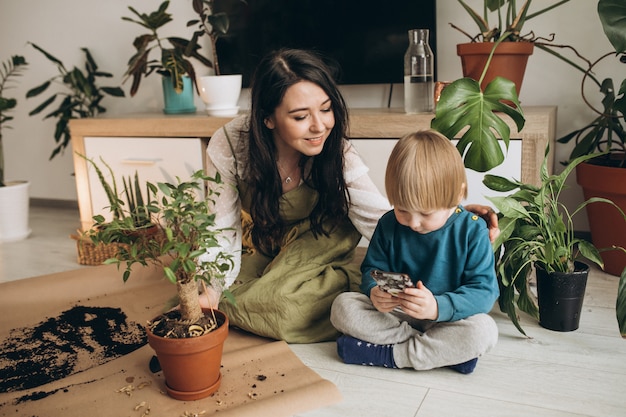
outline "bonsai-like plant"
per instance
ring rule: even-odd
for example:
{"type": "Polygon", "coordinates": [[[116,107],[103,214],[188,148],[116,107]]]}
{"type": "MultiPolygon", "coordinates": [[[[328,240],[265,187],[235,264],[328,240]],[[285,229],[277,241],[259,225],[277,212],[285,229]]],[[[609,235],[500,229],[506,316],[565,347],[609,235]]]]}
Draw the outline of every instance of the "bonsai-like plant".
{"type": "Polygon", "coordinates": [[[44,120],[50,118],[58,118],[54,135],[57,146],[52,152],[49,159],[53,159],[56,155],[64,151],[69,144],[71,139],[69,128],[69,120],[96,116],[101,113],[106,112],[106,108],[102,106],[101,102],[105,94],[116,97],[124,97],[124,91],[118,87],[99,87],[96,83],[98,77],[111,78],[112,74],[100,71],[88,48],[80,48],[85,54],[85,74],[77,67],[67,71],[64,63],[32,42],[31,44],[34,48],[40,52],[57,67],[59,74],[51,78],[40,85],[28,91],[25,97],[30,98],[39,95],[48,89],[53,83],[61,83],[68,91],[64,93],[55,93],[30,112],[30,116],[41,113],[59,97],[62,99],[57,108],[44,116],[44,120]]]}
{"type": "Polygon", "coordinates": [[[7,123],[14,118],[6,113],[15,108],[17,104],[17,100],[14,98],[9,98],[5,96],[5,90],[9,89],[11,80],[16,77],[21,76],[21,74],[28,64],[23,56],[15,55],[8,60],[2,63],[2,67],[0,70],[0,187],[5,186],[4,169],[4,151],[2,139],[2,128],[10,128],[7,123]]]}
{"type": "Polygon", "coordinates": [[[197,89],[195,70],[189,58],[193,57],[208,67],[212,67],[212,62],[198,52],[201,47],[197,42],[190,42],[184,38],[176,37],[160,38],[157,31],[166,24],[172,21],[172,15],[167,12],[169,0],[162,2],[158,9],[150,14],[140,13],[131,6],[127,7],[139,20],[128,17],[122,17],[122,20],[135,23],[149,30],[149,33],[137,36],[133,42],[136,52],[128,62],[128,68],[125,74],[124,83],[129,77],[133,78],[130,95],[134,96],[138,90],[142,79],[155,72],[169,77],[176,92],[180,93],[183,89],[183,76],[188,75],[197,89]],[[160,59],[150,59],[150,55],[153,50],[160,50],[160,59]]]}
{"type": "MultiPolygon", "coordinates": [[[[573,160],[559,175],[550,175],[547,168],[548,148],[540,171],[541,185],[537,186],[486,174],[483,183],[490,189],[501,192],[518,191],[503,197],[487,197],[499,211],[499,224],[501,233],[493,244],[497,260],[496,265],[497,275],[501,290],[499,301],[500,309],[507,314],[519,331],[525,334],[519,322],[517,308],[538,319],[538,310],[535,297],[529,289],[529,278],[534,264],[549,272],[573,272],[575,268],[575,261],[585,258],[603,268],[603,262],[598,249],[591,243],[576,236],[572,218],[590,203],[607,203],[616,207],[626,222],[626,215],[610,200],[602,198],[590,198],[571,211],[559,200],[567,178],[577,165],[596,156],[594,155],[582,156],[573,160]]],[[[602,250],[616,249],[625,250],[616,247],[602,250]]]]}
{"type": "Polygon", "coordinates": [[[102,215],[94,216],[95,224],[90,236],[94,243],[126,243],[120,249],[116,257],[104,262],[108,264],[127,265],[123,275],[124,282],[131,276],[133,264],[152,264],[161,268],[168,279],[177,286],[181,320],[188,325],[198,322],[203,316],[199,301],[197,280],[207,285],[213,282],[219,285],[226,272],[232,268],[233,262],[230,256],[220,251],[217,238],[222,233],[222,229],[216,229],[212,209],[214,202],[214,192],[209,187],[209,195],[202,197],[204,181],[222,183],[218,173],[215,178],[206,176],[200,171],[196,171],[188,181],[178,180],[177,184],[165,183],[154,184],[149,182],[145,185],[155,197],[146,204],[154,223],[161,229],[163,238],[146,236],[138,239],[130,234],[138,228],[121,219],[105,220],[102,215]],[[208,252],[218,252],[213,259],[203,256],[208,252]]]}

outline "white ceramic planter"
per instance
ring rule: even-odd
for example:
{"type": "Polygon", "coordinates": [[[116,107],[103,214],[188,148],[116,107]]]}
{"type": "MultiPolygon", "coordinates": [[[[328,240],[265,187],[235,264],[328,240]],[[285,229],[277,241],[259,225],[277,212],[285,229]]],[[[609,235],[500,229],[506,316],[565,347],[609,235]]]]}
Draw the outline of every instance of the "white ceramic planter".
{"type": "Polygon", "coordinates": [[[222,75],[218,76],[212,75],[199,77],[198,82],[201,97],[206,106],[206,110],[209,116],[225,117],[237,115],[239,109],[238,102],[242,86],[242,74],[234,75],[222,75]]]}
{"type": "Polygon", "coordinates": [[[8,182],[6,186],[0,188],[0,242],[7,242],[16,241],[24,239],[30,235],[31,231],[28,224],[29,216],[29,182],[23,181],[16,181],[12,182],[8,182]]]}

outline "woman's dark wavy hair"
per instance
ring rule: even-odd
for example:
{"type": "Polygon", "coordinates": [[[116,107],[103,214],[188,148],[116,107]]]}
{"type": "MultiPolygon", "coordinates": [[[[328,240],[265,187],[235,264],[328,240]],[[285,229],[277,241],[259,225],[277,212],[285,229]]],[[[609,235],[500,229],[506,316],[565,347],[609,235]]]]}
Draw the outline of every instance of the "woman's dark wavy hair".
{"type": "MultiPolygon", "coordinates": [[[[248,159],[249,167],[245,177],[251,187],[251,216],[253,220],[251,235],[254,246],[266,254],[271,255],[276,253],[286,229],[286,224],[280,216],[279,204],[282,197],[282,180],[276,164],[276,150],[271,129],[267,128],[264,122],[280,104],[288,88],[301,81],[309,81],[323,89],[330,99],[335,120],[335,124],[320,154],[313,157],[311,174],[303,180],[320,194],[318,200],[310,215],[311,230],[316,237],[321,234],[326,235],[348,214],[349,198],[343,172],[344,163],[343,144],[348,124],[348,111],[344,100],[338,89],[330,69],[321,57],[310,51],[289,49],[282,49],[265,56],[258,66],[252,79],[251,96],[250,138],[248,159]],[[328,231],[324,226],[325,222],[328,226],[328,231]]],[[[303,157],[300,166],[304,167],[309,157],[303,157]]]]}

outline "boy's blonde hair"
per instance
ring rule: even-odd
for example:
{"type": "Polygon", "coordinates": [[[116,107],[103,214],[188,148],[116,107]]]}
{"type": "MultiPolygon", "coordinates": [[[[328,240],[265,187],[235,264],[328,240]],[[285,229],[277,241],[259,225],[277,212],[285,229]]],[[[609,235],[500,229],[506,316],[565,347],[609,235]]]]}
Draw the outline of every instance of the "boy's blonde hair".
{"type": "Polygon", "coordinates": [[[426,130],[404,135],[393,148],[386,170],[385,183],[386,192],[391,205],[412,211],[426,211],[443,209],[457,206],[467,195],[467,182],[465,168],[460,153],[452,143],[444,136],[434,130],[426,130]]]}

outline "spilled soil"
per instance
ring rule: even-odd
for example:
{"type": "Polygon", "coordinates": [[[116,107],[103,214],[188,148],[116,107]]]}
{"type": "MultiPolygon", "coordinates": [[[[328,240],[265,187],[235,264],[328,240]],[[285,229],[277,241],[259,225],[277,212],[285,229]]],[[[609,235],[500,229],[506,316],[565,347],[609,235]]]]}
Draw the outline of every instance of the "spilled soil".
{"type": "Polygon", "coordinates": [[[28,327],[12,329],[8,337],[0,342],[0,392],[10,392],[34,388],[105,363],[135,350],[145,345],[147,341],[144,328],[137,323],[127,320],[127,316],[119,308],[76,306],[62,313],[57,317],[49,318],[33,327],[28,327]]]}

